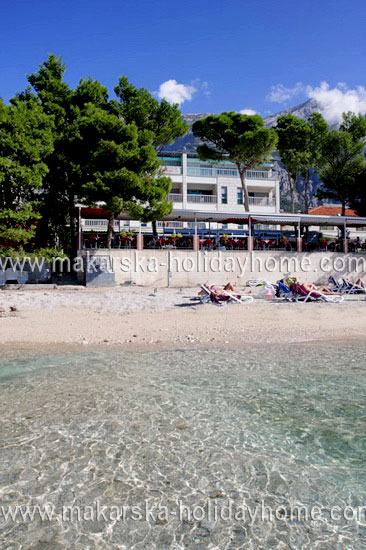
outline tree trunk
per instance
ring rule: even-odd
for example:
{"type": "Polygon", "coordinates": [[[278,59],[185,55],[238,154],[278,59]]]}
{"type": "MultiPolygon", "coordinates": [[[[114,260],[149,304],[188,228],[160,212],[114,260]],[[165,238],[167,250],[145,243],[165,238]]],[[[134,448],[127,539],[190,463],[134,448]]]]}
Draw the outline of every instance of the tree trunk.
{"type": "Polygon", "coordinates": [[[69,192],[68,197],[68,205],[70,225],[70,229],[71,251],[71,260],[73,260],[77,255],[76,229],[75,224],[75,197],[73,193],[69,192]]]}
{"type": "Polygon", "coordinates": [[[295,193],[294,184],[293,184],[290,170],[287,170],[288,179],[289,189],[290,187],[291,206],[291,212],[294,213],[295,207],[295,193]]]}
{"type": "Polygon", "coordinates": [[[310,171],[311,170],[307,169],[306,180],[305,179],[304,190],[304,213],[307,214],[308,214],[309,208],[309,195],[310,175],[310,171]]]}
{"type": "Polygon", "coordinates": [[[244,208],[246,212],[249,212],[249,196],[245,181],[245,170],[241,169],[240,165],[238,163],[237,167],[239,172],[242,188],[243,190],[244,208]]]}
{"type": "Polygon", "coordinates": [[[341,215],[344,216],[345,216],[346,210],[346,202],[344,201],[342,201],[342,206],[341,215]]]}
{"type": "Polygon", "coordinates": [[[153,238],[158,238],[158,234],[157,230],[156,221],[154,221],[156,220],[152,221],[152,228],[153,234],[153,238]]]}
{"type": "Polygon", "coordinates": [[[107,239],[107,248],[110,249],[111,249],[111,245],[113,233],[114,223],[115,216],[114,213],[110,213],[108,220],[107,239]]]}

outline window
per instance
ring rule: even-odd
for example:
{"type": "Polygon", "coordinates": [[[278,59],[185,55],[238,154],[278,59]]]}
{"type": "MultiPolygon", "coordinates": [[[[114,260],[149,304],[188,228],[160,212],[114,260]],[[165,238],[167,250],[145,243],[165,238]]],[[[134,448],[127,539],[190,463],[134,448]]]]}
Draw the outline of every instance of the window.
{"type": "Polygon", "coordinates": [[[228,228],[228,224],[222,224],[222,229],[227,229],[228,228]]]}
{"type": "Polygon", "coordinates": [[[327,225],[323,226],[323,230],[328,231],[333,231],[335,230],[335,226],[325,226],[327,225]]]}
{"type": "Polygon", "coordinates": [[[227,188],[228,187],[224,186],[222,187],[221,188],[221,203],[224,204],[228,204],[227,188]]]}
{"type": "Polygon", "coordinates": [[[237,227],[238,230],[242,230],[244,227],[242,224],[238,224],[237,227]]]}
{"type": "Polygon", "coordinates": [[[237,190],[237,203],[238,205],[242,205],[243,203],[243,191],[242,187],[238,187],[237,190]]]}

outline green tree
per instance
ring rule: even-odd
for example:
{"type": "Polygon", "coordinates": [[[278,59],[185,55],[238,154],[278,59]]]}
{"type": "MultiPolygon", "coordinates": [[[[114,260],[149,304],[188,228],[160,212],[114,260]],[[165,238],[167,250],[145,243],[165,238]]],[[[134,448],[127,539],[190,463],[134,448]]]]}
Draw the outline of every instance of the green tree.
{"type": "MultiPolygon", "coordinates": [[[[174,142],[174,140],[185,135],[190,127],[184,121],[178,105],[172,105],[164,99],[160,103],[144,88],[138,88],[129,82],[126,76],[121,76],[118,84],[114,90],[118,99],[111,102],[112,107],[117,115],[122,117],[126,124],[135,123],[139,132],[146,130],[151,131],[152,142],[157,151],[161,152],[165,146],[174,142]]],[[[156,226],[156,220],[162,219],[172,211],[171,201],[166,200],[171,188],[171,178],[164,177],[162,168],[159,164],[152,171],[146,172],[144,192],[141,188],[140,201],[129,202],[129,209],[132,216],[145,222],[152,222],[154,235],[157,235],[156,226]]]]}
{"type": "Polygon", "coordinates": [[[48,169],[44,159],[52,152],[53,147],[52,126],[52,120],[44,114],[42,108],[34,96],[29,95],[27,102],[17,98],[13,99],[10,105],[5,105],[0,99],[0,237],[14,243],[25,244],[34,236],[34,222],[40,215],[33,209],[48,169]]]}
{"type": "Polygon", "coordinates": [[[350,132],[342,130],[330,130],[324,140],[322,148],[322,168],[320,171],[320,177],[322,181],[322,185],[318,192],[318,198],[323,198],[332,199],[341,203],[342,207],[342,216],[345,215],[346,206],[352,198],[356,181],[359,174],[365,167],[365,161],[363,153],[364,145],[362,141],[354,139],[350,132]]]}
{"type": "Polygon", "coordinates": [[[361,114],[357,115],[352,112],[348,112],[342,114],[343,121],[339,128],[341,131],[345,131],[349,133],[353,138],[356,142],[362,140],[366,137],[366,116],[361,114]]]}
{"type": "Polygon", "coordinates": [[[83,178],[85,182],[82,188],[83,198],[89,203],[100,201],[104,202],[109,214],[107,245],[110,249],[113,230],[114,219],[122,210],[141,203],[149,195],[150,189],[155,191],[155,198],[161,190],[155,182],[149,182],[145,174],[154,173],[159,165],[156,151],[152,143],[152,133],[146,129],[139,132],[135,124],[127,124],[118,116],[89,103],[86,108],[80,123],[81,141],[83,164],[83,178]]]}
{"type": "Polygon", "coordinates": [[[238,169],[243,190],[245,211],[249,211],[249,196],[245,181],[245,171],[258,166],[269,157],[277,142],[276,130],[264,128],[263,118],[258,115],[244,115],[233,112],[225,112],[219,115],[212,115],[196,121],[192,127],[193,134],[204,142],[197,150],[201,160],[228,160],[234,163],[238,169]]]}
{"type": "Polygon", "coordinates": [[[46,61],[41,64],[38,71],[28,76],[28,80],[35,91],[45,113],[54,119],[54,152],[47,158],[48,173],[44,183],[44,192],[42,196],[42,218],[40,239],[47,235],[47,240],[54,240],[61,227],[68,224],[70,229],[69,241],[72,247],[72,255],[76,256],[76,229],[74,217],[75,213],[74,209],[78,187],[77,183],[79,178],[78,165],[73,162],[73,143],[78,136],[76,122],[78,111],[73,104],[74,93],[62,79],[66,68],[61,58],[51,54],[46,61]]]}
{"type": "Polygon", "coordinates": [[[299,181],[298,179],[297,188],[298,195],[302,198],[304,205],[304,212],[308,214],[311,198],[311,191],[310,187],[311,183],[311,174],[319,170],[322,164],[322,155],[321,153],[324,140],[329,130],[329,126],[328,125],[320,113],[312,113],[306,123],[307,132],[306,135],[306,139],[303,146],[303,151],[299,152],[302,160],[301,177],[302,189],[300,189],[299,181]]]}
{"type": "Polygon", "coordinates": [[[280,116],[277,120],[276,130],[278,137],[278,141],[277,148],[287,172],[288,184],[290,192],[291,208],[291,212],[295,212],[295,205],[298,179],[304,167],[304,150],[306,151],[309,140],[309,127],[304,119],[300,119],[291,114],[280,116]]]}
{"type": "Polygon", "coordinates": [[[54,119],[54,152],[47,158],[48,172],[44,182],[44,192],[42,196],[42,219],[40,228],[43,235],[49,232],[48,239],[50,240],[64,231],[65,226],[69,225],[70,232],[68,240],[71,245],[71,255],[76,256],[76,234],[75,203],[81,198],[85,172],[82,165],[80,121],[84,117],[88,105],[92,104],[99,108],[109,110],[108,90],[98,82],[90,78],[86,80],[81,79],[75,90],[71,89],[63,79],[66,68],[61,58],[51,54],[46,61],[41,64],[38,71],[28,76],[28,80],[35,91],[45,113],[54,119]]]}
{"type": "Polygon", "coordinates": [[[355,209],[357,214],[360,216],[366,216],[366,165],[357,171],[350,194],[350,206],[355,209]]]}

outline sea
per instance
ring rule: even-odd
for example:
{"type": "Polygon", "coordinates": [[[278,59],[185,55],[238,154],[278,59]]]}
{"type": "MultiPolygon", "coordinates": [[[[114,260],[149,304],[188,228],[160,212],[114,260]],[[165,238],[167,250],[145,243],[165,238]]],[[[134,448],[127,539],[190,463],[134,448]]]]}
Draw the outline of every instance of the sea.
{"type": "Polygon", "coordinates": [[[2,351],[0,363],[0,546],[1,550],[139,550],[235,550],[366,550],[366,342],[303,343],[274,345],[264,343],[239,349],[184,349],[144,352],[115,349],[84,350],[2,351]]]}

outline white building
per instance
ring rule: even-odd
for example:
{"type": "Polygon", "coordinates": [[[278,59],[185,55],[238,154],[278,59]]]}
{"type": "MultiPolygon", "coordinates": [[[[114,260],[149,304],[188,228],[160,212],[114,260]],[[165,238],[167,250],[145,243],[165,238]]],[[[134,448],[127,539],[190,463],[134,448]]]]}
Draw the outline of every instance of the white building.
{"type": "MultiPolygon", "coordinates": [[[[228,161],[214,162],[202,161],[196,156],[184,153],[180,155],[175,154],[160,156],[161,160],[164,166],[164,171],[172,180],[172,189],[168,199],[173,201],[174,209],[195,212],[236,213],[240,214],[244,213],[243,198],[243,192],[238,171],[235,165],[228,161]]],[[[279,180],[272,170],[272,163],[266,163],[257,169],[248,171],[245,179],[249,194],[250,211],[259,214],[278,213],[280,204],[279,180]]]]}
{"type": "MultiPolygon", "coordinates": [[[[243,191],[238,171],[235,165],[228,161],[212,162],[200,160],[197,155],[184,153],[163,153],[160,157],[163,167],[163,173],[172,179],[172,189],[168,199],[173,201],[173,210],[192,212],[211,212],[217,214],[244,214],[243,197],[243,191]]],[[[280,200],[279,179],[272,169],[272,163],[265,163],[259,167],[246,172],[245,179],[249,195],[250,212],[263,215],[278,213],[280,208],[280,200]]],[[[106,220],[82,219],[83,231],[101,231],[106,230],[106,220]]],[[[115,231],[138,230],[140,222],[120,220],[115,222],[115,231]]],[[[182,229],[193,229],[193,222],[170,221],[164,224],[164,228],[178,231],[182,229]]],[[[211,229],[220,228],[231,230],[242,230],[243,226],[232,224],[227,225],[212,223],[211,229]]],[[[151,224],[142,224],[142,232],[151,232],[151,224]]],[[[208,229],[208,223],[200,222],[199,229],[208,229]]],[[[162,231],[163,221],[157,223],[158,230],[162,231]]]]}

